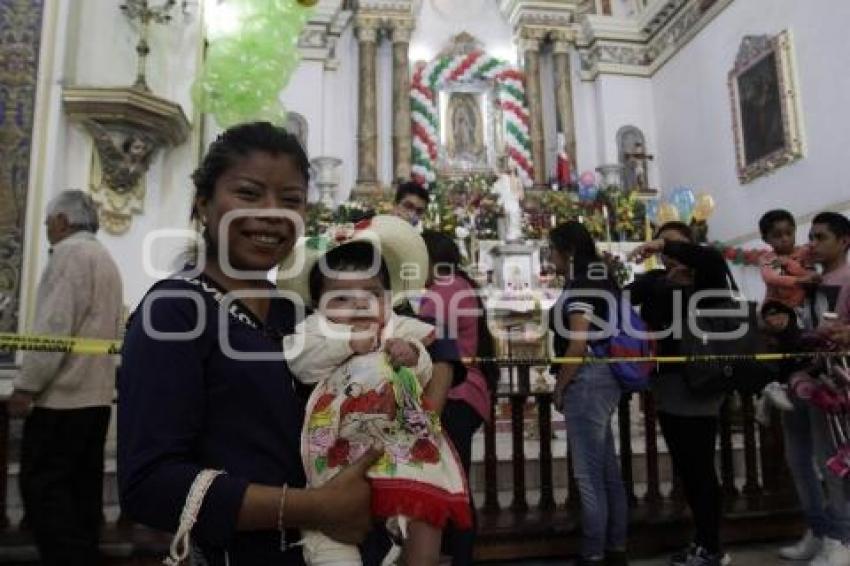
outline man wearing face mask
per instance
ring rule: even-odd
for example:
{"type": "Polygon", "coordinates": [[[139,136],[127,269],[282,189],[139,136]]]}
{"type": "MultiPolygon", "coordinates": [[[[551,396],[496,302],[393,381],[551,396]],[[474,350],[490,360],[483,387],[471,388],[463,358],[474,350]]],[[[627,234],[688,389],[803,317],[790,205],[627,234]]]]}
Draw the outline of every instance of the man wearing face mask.
{"type": "Polygon", "coordinates": [[[422,220],[424,217],[430,200],[430,196],[427,190],[421,185],[414,181],[409,181],[399,185],[396,191],[393,215],[405,220],[421,231],[422,227],[422,220]]]}

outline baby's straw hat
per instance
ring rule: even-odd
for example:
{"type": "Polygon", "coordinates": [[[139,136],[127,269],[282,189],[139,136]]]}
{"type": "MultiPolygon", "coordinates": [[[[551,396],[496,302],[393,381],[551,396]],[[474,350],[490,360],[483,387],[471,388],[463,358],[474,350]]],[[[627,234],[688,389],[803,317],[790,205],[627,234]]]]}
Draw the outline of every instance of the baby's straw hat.
{"type": "Polygon", "coordinates": [[[300,238],[289,255],[280,266],[277,284],[280,289],[297,293],[307,305],[313,304],[309,289],[309,274],[320,257],[332,249],[351,242],[370,241],[383,258],[389,272],[394,305],[403,302],[405,292],[423,290],[427,278],[429,263],[427,248],[418,231],[406,221],[394,216],[381,215],[353,224],[332,225],[322,236],[300,238]]]}

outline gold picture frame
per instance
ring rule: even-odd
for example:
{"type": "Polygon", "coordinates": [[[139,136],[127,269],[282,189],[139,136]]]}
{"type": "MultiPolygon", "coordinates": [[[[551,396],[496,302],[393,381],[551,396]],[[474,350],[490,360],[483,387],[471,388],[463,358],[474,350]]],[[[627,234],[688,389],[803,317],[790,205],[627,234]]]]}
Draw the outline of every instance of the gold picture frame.
{"type": "Polygon", "coordinates": [[[804,157],[804,147],[791,33],[786,30],[775,36],[746,36],[742,42],[734,68],[730,71],[728,80],[731,98],[738,178],[742,184],[746,184],[804,157]]]}

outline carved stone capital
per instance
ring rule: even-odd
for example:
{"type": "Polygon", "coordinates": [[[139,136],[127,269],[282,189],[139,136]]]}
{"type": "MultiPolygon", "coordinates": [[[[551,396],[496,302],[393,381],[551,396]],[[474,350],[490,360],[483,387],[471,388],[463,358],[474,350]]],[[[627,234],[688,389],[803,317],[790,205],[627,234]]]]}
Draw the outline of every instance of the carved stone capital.
{"type": "Polygon", "coordinates": [[[358,41],[362,43],[374,43],[377,41],[378,31],[380,27],[380,20],[376,18],[358,15],[355,19],[355,31],[358,41]]]}
{"type": "Polygon", "coordinates": [[[517,31],[517,42],[520,52],[524,53],[529,51],[536,52],[540,51],[541,45],[547,34],[546,30],[537,28],[522,26],[517,31]]]}
{"type": "Polygon", "coordinates": [[[553,44],[553,53],[558,54],[569,54],[573,46],[572,42],[562,41],[556,40],[553,44]]]}
{"type": "Polygon", "coordinates": [[[529,52],[538,53],[540,50],[541,44],[541,40],[529,39],[525,39],[521,38],[517,40],[519,51],[523,53],[529,52]]]}
{"type": "Polygon", "coordinates": [[[553,49],[554,53],[569,53],[572,49],[576,42],[577,34],[574,29],[564,29],[553,31],[550,35],[553,41],[553,49]]]}
{"type": "Polygon", "coordinates": [[[414,22],[411,20],[402,20],[390,19],[389,24],[391,35],[391,41],[394,43],[409,43],[414,27],[414,22]]]}

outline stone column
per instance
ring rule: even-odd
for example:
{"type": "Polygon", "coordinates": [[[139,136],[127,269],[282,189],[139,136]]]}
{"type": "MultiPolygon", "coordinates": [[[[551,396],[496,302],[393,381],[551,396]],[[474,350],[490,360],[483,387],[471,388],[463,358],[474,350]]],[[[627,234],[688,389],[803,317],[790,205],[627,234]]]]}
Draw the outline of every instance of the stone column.
{"type": "Polygon", "coordinates": [[[553,46],[553,60],[555,79],[555,101],[558,131],[564,134],[566,142],[566,150],[574,168],[576,161],[576,140],[571,71],[571,49],[574,38],[572,33],[564,32],[558,32],[553,46]]]}
{"type": "Polygon", "coordinates": [[[523,54],[525,75],[526,91],[530,121],[530,137],[532,158],[534,170],[534,188],[545,188],[547,184],[547,174],[545,158],[541,88],[540,75],[540,49],[542,34],[534,30],[522,30],[519,48],[523,54]]]}
{"type": "Polygon", "coordinates": [[[402,20],[393,22],[392,32],[393,54],[393,85],[392,89],[393,111],[393,175],[394,181],[405,181],[411,178],[411,118],[410,95],[410,68],[408,55],[410,38],[413,27],[413,21],[402,20]]]}
{"type": "Polygon", "coordinates": [[[355,30],[358,41],[359,61],[358,92],[358,168],[357,181],[352,196],[358,197],[375,195],[379,191],[377,173],[378,146],[377,131],[377,106],[376,93],[377,83],[376,68],[378,21],[371,18],[358,18],[355,23],[355,30]]]}

